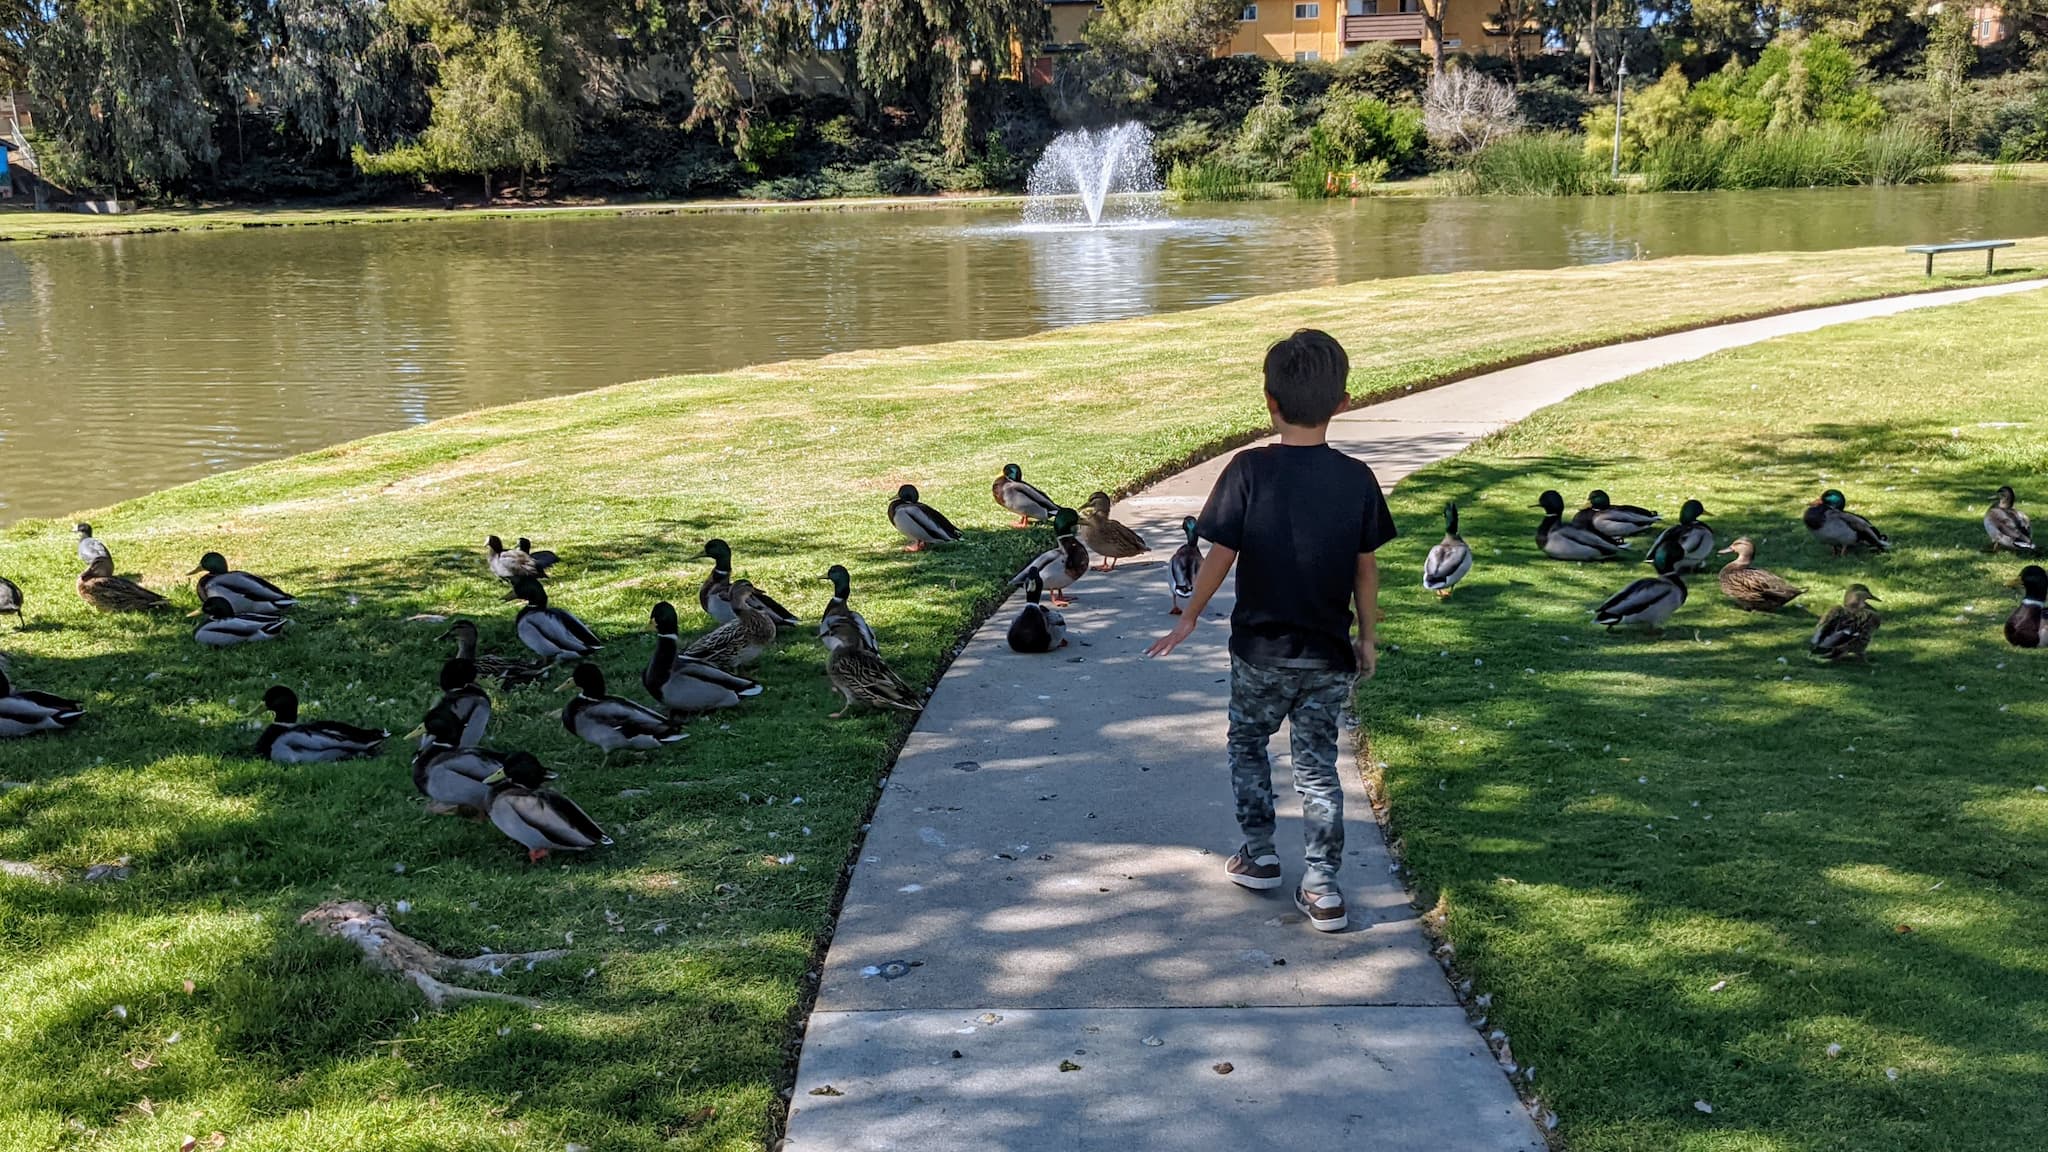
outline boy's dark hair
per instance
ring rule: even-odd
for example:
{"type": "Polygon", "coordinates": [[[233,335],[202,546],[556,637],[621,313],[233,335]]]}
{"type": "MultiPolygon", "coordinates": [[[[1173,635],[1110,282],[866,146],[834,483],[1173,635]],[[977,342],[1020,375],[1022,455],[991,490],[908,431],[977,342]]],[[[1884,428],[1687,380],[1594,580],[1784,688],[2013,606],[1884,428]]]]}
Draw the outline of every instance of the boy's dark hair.
{"type": "Polygon", "coordinates": [[[1291,425],[1310,427],[1324,424],[1337,414],[1347,396],[1349,358],[1340,344],[1326,332],[1314,329],[1301,329],[1270,347],[1264,362],[1265,391],[1278,408],[1281,418],[1291,425]]]}

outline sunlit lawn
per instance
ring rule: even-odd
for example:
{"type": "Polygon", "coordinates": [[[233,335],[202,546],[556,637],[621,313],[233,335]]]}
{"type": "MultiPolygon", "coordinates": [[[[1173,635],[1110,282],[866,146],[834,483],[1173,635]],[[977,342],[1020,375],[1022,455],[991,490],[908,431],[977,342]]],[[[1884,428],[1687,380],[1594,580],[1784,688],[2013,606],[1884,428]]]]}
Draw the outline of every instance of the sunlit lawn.
{"type": "MultiPolygon", "coordinates": [[[[90,514],[124,570],[194,606],[184,573],[210,548],[305,595],[299,628],[281,644],[202,653],[180,619],[139,621],[90,615],[70,589],[77,568],[66,523],[26,522],[0,532],[0,570],[27,590],[29,629],[0,635],[18,683],[86,699],[92,714],[77,733],[0,745],[0,828],[0,858],[67,873],[61,886],[0,876],[0,1149],[162,1149],[220,1130],[242,1149],[756,1149],[772,1131],[812,958],[828,929],[835,889],[903,722],[879,715],[835,724],[817,645],[794,635],[763,666],[768,693],[737,712],[695,724],[677,749],[604,763],[559,726],[560,695],[502,696],[490,743],[535,751],[619,842],[594,856],[533,866],[495,830],[425,813],[396,747],[374,762],[290,769],[248,759],[261,692],[276,680],[299,688],[310,714],[405,730],[418,720],[444,646],[417,612],[479,617],[487,648],[511,649],[511,609],[481,565],[485,534],[528,535],[565,555],[553,593],[611,641],[602,661],[616,690],[638,695],[648,606],[669,597],[693,629],[702,540],[732,540],[741,571],[808,616],[822,607],[830,562],[852,568],[855,595],[902,673],[927,682],[1041,534],[1010,531],[987,486],[1005,461],[1066,499],[1122,488],[1254,429],[1263,417],[1255,367],[1267,342],[1305,323],[1331,328],[1353,349],[1357,392],[1384,392],[1507,359],[1720,317],[1925,286],[1916,262],[1890,249],[1414,279],[1321,290],[1020,340],[876,352],[643,384],[486,412],[208,480],[90,514]],[[337,896],[386,903],[403,929],[450,953],[571,946],[571,958],[483,983],[545,1000],[543,1011],[476,1005],[429,1015],[415,990],[360,966],[349,948],[296,927],[301,912],[337,896]],[[959,548],[906,557],[882,515],[887,498],[909,480],[969,532],[959,548]],[[127,856],[135,872],[127,882],[80,884],[83,868],[127,856]]],[[[1491,566],[1444,618],[1518,620],[1487,609],[1491,566]]],[[[1472,512],[1476,536],[1523,496],[1518,484],[1472,512]]],[[[2048,245],[2031,240],[2010,264],[2041,267],[2048,245]]],[[[1977,501],[1977,476],[1951,503],[1977,501]]],[[[1879,648],[1911,645],[1908,625],[1879,648]]]]}
{"type": "Polygon", "coordinates": [[[1980,517],[2000,483],[2014,484],[2040,517],[2048,508],[2048,431],[2040,413],[2048,340],[2048,295],[2037,293],[1775,341],[1588,392],[1401,484],[1395,508],[1408,533],[1387,557],[1403,576],[1386,596],[1388,653],[1365,704],[1398,835],[1426,892],[1440,895],[1458,966],[1494,997],[1490,1010],[1573,1149],[2010,1149],[2040,1146],[2048,1121],[2048,674],[2048,653],[2009,649],[2000,632],[2023,559],[1986,555],[1980,517]],[[1568,565],[1536,558],[1532,502],[1548,486],[1579,500],[1593,486],[1670,514],[1697,495],[1724,542],[1741,533],[1759,542],[1758,562],[1810,590],[1782,617],[1740,613],[1703,574],[1661,640],[1602,632],[1587,611],[1647,567],[1568,565]],[[1851,580],[1883,597],[1872,667],[1814,665],[1802,642],[1851,580]],[[1804,504],[1830,486],[1892,536],[1892,555],[1832,561],[1798,521],[1804,504]],[[1429,521],[1453,497],[1478,556],[1474,574],[1441,606],[1408,577],[1440,534],[1429,521]]]}

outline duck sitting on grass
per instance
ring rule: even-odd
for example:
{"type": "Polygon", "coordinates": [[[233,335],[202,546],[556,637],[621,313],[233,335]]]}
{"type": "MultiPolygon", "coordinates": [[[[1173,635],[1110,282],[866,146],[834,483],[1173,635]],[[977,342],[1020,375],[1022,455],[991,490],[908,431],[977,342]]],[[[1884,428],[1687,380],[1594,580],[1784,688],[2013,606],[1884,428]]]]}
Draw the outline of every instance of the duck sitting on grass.
{"type": "Polygon", "coordinates": [[[525,600],[526,604],[518,613],[515,622],[515,630],[521,641],[536,654],[552,662],[583,659],[603,648],[595,633],[578,618],[565,610],[550,606],[548,594],[538,577],[523,575],[514,579],[509,599],[525,600]]]}
{"type": "Polygon", "coordinates": [[[282,638],[288,622],[273,614],[238,615],[230,601],[222,597],[207,597],[199,611],[189,614],[195,616],[203,615],[207,618],[195,628],[194,639],[202,645],[214,648],[225,648],[247,643],[270,641],[282,638]]]}
{"type": "Polygon", "coordinates": [[[621,749],[645,752],[682,740],[687,735],[678,730],[677,721],[623,697],[609,695],[604,672],[596,664],[584,663],[576,667],[571,681],[562,686],[563,692],[574,688],[577,694],[563,709],[561,719],[565,729],[608,754],[621,749]]]}
{"type": "Polygon", "coordinates": [[[1660,514],[1640,507],[1613,504],[1607,491],[1596,489],[1589,493],[1587,505],[1575,515],[1572,522],[1575,527],[1591,529],[1611,539],[1619,540],[1650,530],[1662,519],[1660,514]]]}
{"type": "Polygon", "coordinates": [[[0,615],[11,615],[15,617],[17,630],[25,627],[25,618],[23,612],[25,605],[24,595],[18,585],[0,575],[0,615]]]}
{"type": "Polygon", "coordinates": [[[442,704],[429,711],[421,727],[424,738],[412,761],[412,776],[417,790],[433,802],[429,810],[439,814],[459,814],[481,818],[488,808],[490,793],[488,778],[504,769],[507,755],[465,744],[464,722],[454,709],[442,704]]]}
{"type": "Polygon", "coordinates": [[[486,810],[491,823],[510,838],[526,848],[531,862],[541,861],[554,852],[579,852],[614,843],[598,824],[568,797],[544,787],[548,773],[538,760],[528,752],[509,753],[501,769],[485,780],[490,789],[486,810]]]}
{"type": "Polygon", "coordinates": [[[1688,588],[1677,570],[1683,556],[1677,541],[1668,539],[1658,542],[1649,559],[1658,575],[1636,580],[1601,604],[1594,612],[1595,622],[1606,626],[1610,631],[1619,624],[1647,628],[1654,634],[1661,634],[1663,624],[1688,598],[1688,588]]]}
{"type": "Polygon", "coordinates": [[[761,695],[764,686],[746,677],[722,669],[703,660],[680,654],[678,615],[673,605],[665,601],[655,604],[650,613],[650,626],[657,636],[655,649],[641,681],[649,695],[667,707],[672,715],[691,715],[737,707],[742,698],[761,695]]]}
{"type": "Polygon", "coordinates": [[[85,709],[78,702],[38,691],[17,688],[12,685],[4,671],[0,669],[0,738],[18,738],[39,732],[62,731],[74,726],[85,716],[85,709]]]}
{"type": "Polygon", "coordinates": [[[1881,600],[1862,583],[1855,583],[1846,588],[1842,604],[1830,608],[1817,627],[1810,641],[1810,649],[1813,654],[1830,661],[1854,658],[1867,662],[1867,648],[1882,622],[1878,613],[1867,605],[1881,600]]]}
{"type": "Polygon", "coordinates": [[[1623,547],[1614,540],[1590,528],[1582,528],[1564,523],[1564,502],[1560,492],[1546,489],[1535,506],[1547,514],[1536,529],[1536,539],[1540,549],[1550,557],[1567,561],[1590,562],[1617,558],[1623,547]]]}
{"type": "Polygon", "coordinates": [[[1678,523],[1667,528],[1653,542],[1650,553],[1653,557],[1657,546],[1668,542],[1676,545],[1677,551],[1674,571],[1685,573],[1701,571],[1715,551],[1716,539],[1713,530],[1700,519],[1707,512],[1698,499],[1688,499],[1681,508],[1678,523]]]}
{"type": "Polygon", "coordinates": [[[1804,590],[1772,572],[1752,566],[1756,545],[1747,537],[1739,537],[1720,552],[1733,555],[1735,559],[1727,563],[1718,574],[1717,581],[1723,593],[1738,607],[1747,611],[1774,612],[1803,594],[1804,590]]]}
{"type": "Polygon", "coordinates": [[[134,582],[114,574],[112,556],[103,554],[90,562],[88,567],[78,578],[76,587],[79,595],[89,605],[103,612],[131,613],[171,611],[175,607],[165,597],[134,582]]]}
{"type": "MultiPolygon", "coordinates": [[[[455,718],[458,726],[450,742],[457,747],[474,747],[483,743],[494,710],[490,695],[476,682],[477,672],[474,661],[457,656],[443,662],[438,675],[438,685],[442,693],[432,711],[446,711],[455,718]]],[[[431,737],[431,728],[422,742],[431,737]]]]}
{"type": "Polygon", "coordinates": [[[1031,483],[1024,481],[1020,465],[1012,463],[1005,465],[1000,476],[991,487],[994,501],[1019,517],[1012,527],[1027,527],[1036,522],[1049,521],[1059,512],[1060,505],[1031,483]]]}
{"type": "Polygon", "coordinates": [[[736,612],[735,619],[696,639],[684,652],[685,657],[710,664],[730,674],[756,663],[777,638],[777,619],[762,606],[760,595],[748,580],[733,581],[730,592],[730,601],[736,612]]]}
{"type": "Polygon", "coordinates": [[[264,696],[264,706],[274,714],[274,719],[263,731],[256,744],[256,754],[277,763],[294,765],[332,762],[375,756],[391,733],[380,729],[369,729],[333,720],[299,721],[299,697],[289,688],[278,685],[270,688],[264,696]]]}
{"type": "Polygon", "coordinates": [[[523,547],[507,548],[499,536],[490,534],[486,542],[488,566],[493,575],[508,583],[514,583],[524,576],[538,580],[544,578],[548,566],[543,564],[523,547]]]}
{"type": "Polygon", "coordinates": [[[1829,546],[1832,555],[1838,557],[1855,550],[1889,551],[1889,538],[1863,516],[1846,511],[1846,498],[1839,490],[1828,489],[1803,512],[1801,519],[1815,539],[1829,546]]]}
{"type": "Polygon", "coordinates": [[[506,691],[544,681],[552,667],[552,661],[533,659],[521,659],[480,652],[478,630],[474,622],[466,619],[458,619],[438,638],[444,640],[454,639],[457,646],[457,658],[472,661],[478,677],[497,680],[506,691]]]}
{"type": "Polygon", "coordinates": [[[2016,494],[2011,486],[2001,486],[1997,491],[1994,501],[1983,518],[1984,528],[1990,541],[1990,548],[1994,553],[2002,549],[2018,552],[2035,552],[2035,545],[2031,533],[2030,518],[2016,507],[2016,494]]]}
{"type": "MultiPolygon", "coordinates": [[[[715,538],[706,542],[700,557],[713,559],[713,569],[700,587],[699,597],[700,607],[714,620],[721,624],[732,623],[738,615],[734,589],[737,583],[732,579],[733,553],[728,541],[715,538]]],[[[778,627],[799,627],[802,622],[797,616],[757,587],[751,586],[758,607],[769,615],[778,627]]]]}
{"type": "Polygon", "coordinates": [[[2048,571],[2039,565],[2029,565],[2022,570],[2019,579],[2024,590],[2021,602],[2009,616],[2004,627],[2004,633],[2009,645],[2025,648],[2048,648],[2048,571]]]}
{"type": "Polygon", "coordinates": [[[297,599],[266,580],[247,572],[230,570],[223,555],[217,552],[207,552],[189,575],[199,575],[198,588],[201,599],[219,598],[227,601],[237,616],[281,615],[298,605],[297,599]]]}

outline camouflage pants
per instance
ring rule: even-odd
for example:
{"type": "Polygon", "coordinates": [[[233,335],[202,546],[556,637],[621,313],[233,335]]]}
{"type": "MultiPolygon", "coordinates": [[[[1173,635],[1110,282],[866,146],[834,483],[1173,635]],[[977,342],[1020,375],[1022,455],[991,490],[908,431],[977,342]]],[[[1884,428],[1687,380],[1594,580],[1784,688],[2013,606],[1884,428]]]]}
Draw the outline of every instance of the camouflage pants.
{"type": "Polygon", "coordinates": [[[1334,890],[1344,848],[1343,796],[1337,768],[1339,719],[1348,706],[1356,677],[1351,672],[1261,667],[1233,657],[1229,714],[1229,758],[1238,821],[1245,838],[1243,852],[1250,858],[1275,853],[1275,802],[1267,744],[1284,720],[1289,721],[1295,790],[1302,800],[1307,869],[1302,886],[1311,893],[1334,890]]]}

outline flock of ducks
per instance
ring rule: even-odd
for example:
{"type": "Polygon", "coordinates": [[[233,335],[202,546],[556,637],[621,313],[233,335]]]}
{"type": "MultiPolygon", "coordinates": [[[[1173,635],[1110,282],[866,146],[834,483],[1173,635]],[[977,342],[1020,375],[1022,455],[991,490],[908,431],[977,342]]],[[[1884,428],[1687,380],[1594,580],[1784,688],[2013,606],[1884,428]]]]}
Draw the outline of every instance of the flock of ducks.
{"type": "MultiPolygon", "coordinates": [[[[1716,575],[1721,592],[1738,608],[1773,613],[1804,594],[1805,590],[1754,563],[1756,544],[1744,535],[1721,549],[1700,500],[1686,500],[1675,523],[1658,530],[1663,516],[1645,508],[1614,504],[1606,491],[1592,490],[1585,505],[1567,521],[1563,497],[1555,490],[1543,492],[1535,506],[1546,514],[1534,533],[1538,547],[1547,556],[1566,561],[1595,562],[1618,558],[1630,550],[1629,538],[1657,530],[1646,556],[1656,575],[1634,580],[1593,610],[1594,621],[1611,629],[1628,624],[1658,632],[1689,596],[1685,575],[1702,571],[1715,553],[1734,556],[1716,575]]],[[[1826,660],[1863,659],[1882,620],[1870,604],[1881,601],[1864,583],[1851,583],[1820,621],[1808,643],[1811,653],[1826,660]]],[[[1834,556],[1890,551],[1891,540],[1868,519],[1848,510],[1844,493],[1829,488],[1800,513],[1805,529],[1834,556]]],[[[2029,564],[2018,576],[2023,600],[2005,621],[2004,636],[2015,647],[2048,648],[2048,570],[2029,564]]],[[[1424,587],[1445,598],[1472,569],[1474,554],[1458,532],[1458,509],[1453,502],[1445,508],[1446,534],[1425,558],[1424,587]]],[[[2004,485],[1997,492],[1982,521],[1991,552],[2035,553],[2029,517],[2017,508],[2014,489],[2004,485]]]]}

